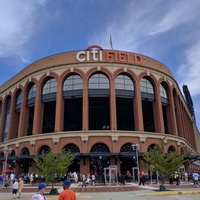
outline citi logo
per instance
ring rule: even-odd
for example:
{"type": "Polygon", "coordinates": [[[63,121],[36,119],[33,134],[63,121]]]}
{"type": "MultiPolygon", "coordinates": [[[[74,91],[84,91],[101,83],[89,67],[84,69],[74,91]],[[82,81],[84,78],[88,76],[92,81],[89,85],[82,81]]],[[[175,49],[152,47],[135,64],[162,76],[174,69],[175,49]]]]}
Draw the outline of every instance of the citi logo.
{"type": "Polygon", "coordinates": [[[103,48],[97,45],[91,45],[93,46],[89,46],[86,50],[87,51],[80,51],[76,54],[76,58],[79,62],[90,61],[92,59],[94,61],[102,61],[102,52],[103,48]]]}

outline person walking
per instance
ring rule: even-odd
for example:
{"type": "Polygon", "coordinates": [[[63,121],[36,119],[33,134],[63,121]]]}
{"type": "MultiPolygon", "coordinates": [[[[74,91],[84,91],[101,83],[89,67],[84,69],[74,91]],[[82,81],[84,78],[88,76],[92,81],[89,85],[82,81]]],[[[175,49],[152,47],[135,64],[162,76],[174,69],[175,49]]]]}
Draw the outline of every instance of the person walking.
{"type": "Polygon", "coordinates": [[[38,193],[37,193],[32,196],[31,200],[47,200],[46,196],[44,195],[46,190],[46,185],[44,183],[40,183],[38,187],[38,193]]]}
{"type": "Polygon", "coordinates": [[[185,172],[185,183],[189,183],[188,174],[189,173],[185,172]]]}
{"type": "Polygon", "coordinates": [[[85,172],[82,176],[82,188],[85,187],[86,188],[87,187],[86,182],[87,180],[85,172]]]}
{"type": "Polygon", "coordinates": [[[12,194],[14,195],[14,199],[16,199],[18,190],[19,188],[19,184],[17,179],[15,178],[14,180],[12,194]]]}
{"type": "Polygon", "coordinates": [[[199,187],[198,180],[199,174],[195,171],[192,176],[193,177],[194,185],[197,187],[199,187]]]}
{"type": "Polygon", "coordinates": [[[91,177],[92,181],[92,185],[95,186],[95,174],[92,174],[91,177]]]}
{"type": "Polygon", "coordinates": [[[22,190],[24,186],[24,182],[22,178],[19,178],[19,190],[18,195],[19,193],[18,198],[22,198],[21,197],[22,190]]]}
{"type": "Polygon", "coordinates": [[[16,175],[13,173],[11,173],[10,176],[10,180],[11,186],[14,182],[15,178],[18,178],[14,176],[16,175]]]}
{"type": "Polygon", "coordinates": [[[139,176],[140,180],[139,183],[139,187],[142,183],[143,187],[145,185],[145,181],[144,172],[143,171],[139,171],[139,176]]]}
{"type": "Polygon", "coordinates": [[[126,181],[129,182],[130,182],[131,174],[129,170],[127,170],[126,175],[126,181]]]}
{"type": "Polygon", "coordinates": [[[76,200],[76,195],[74,191],[70,189],[71,183],[69,180],[65,180],[63,183],[63,190],[60,194],[58,200],[76,200]]]}

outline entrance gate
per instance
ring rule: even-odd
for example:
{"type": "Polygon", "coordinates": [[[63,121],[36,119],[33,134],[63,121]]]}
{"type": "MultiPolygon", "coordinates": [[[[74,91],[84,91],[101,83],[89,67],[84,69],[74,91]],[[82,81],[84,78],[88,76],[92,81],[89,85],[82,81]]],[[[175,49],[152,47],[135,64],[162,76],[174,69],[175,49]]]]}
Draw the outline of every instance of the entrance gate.
{"type": "Polygon", "coordinates": [[[111,186],[111,183],[114,183],[118,185],[117,169],[117,165],[111,165],[108,167],[104,168],[104,173],[105,183],[108,181],[111,186]],[[109,179],[106,178],[109,176],[109,179]]]}

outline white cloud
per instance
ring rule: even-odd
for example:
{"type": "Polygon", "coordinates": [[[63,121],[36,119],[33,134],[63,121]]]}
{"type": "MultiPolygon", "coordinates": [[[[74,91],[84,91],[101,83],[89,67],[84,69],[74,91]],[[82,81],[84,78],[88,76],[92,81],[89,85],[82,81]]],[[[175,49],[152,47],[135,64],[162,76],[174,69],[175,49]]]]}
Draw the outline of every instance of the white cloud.
{"type": "Polygon", "coordinates": [[[22,1],[2,0],[0,2],[0,11],[1,15],[0,22],[0,57],[19,56],[23,61],[23,54],[25,53],[24,46],[28,43],[31,38],[33,34],[37,29],[36,28],[38,22],[35,20],[38,20],[38,15],[37,11],[38,7],[42,6],[45,4],[45,0],[32,1],[26,0],[22,1]]]}
{"type": "Polygon", "coordinates": [[[194,21],[199,14],[199,10],[200,2],[196,1],[192,1],[194,2],[192,3],[188,1],[177,1],[170,4],[169,3],[170,6],[168,10],[168,12],[164,13],[162,17],[162,14],[161,17],[157,24],[153,27],[150,33],[151,35],[163,33],[167,32],[176,27],[180,25],[182,25],[192,22],[190,21],[194,21]]]}
{"type": "Polygon", "coordinates": [[[199,87],[200,79],[199,75],[200,73],[200,59],[199,61],[200,55],[200,40],[198,43],[193,46],[185,52],[185,61],[184,63],[180,65],[180,67],[178,71],[178,75],[180,76],[180,81],[178,82],[182,82],[183,85],[184,83],[188,85],[190,90],[193,95],[200,95],[200,91],[199,87]]]}

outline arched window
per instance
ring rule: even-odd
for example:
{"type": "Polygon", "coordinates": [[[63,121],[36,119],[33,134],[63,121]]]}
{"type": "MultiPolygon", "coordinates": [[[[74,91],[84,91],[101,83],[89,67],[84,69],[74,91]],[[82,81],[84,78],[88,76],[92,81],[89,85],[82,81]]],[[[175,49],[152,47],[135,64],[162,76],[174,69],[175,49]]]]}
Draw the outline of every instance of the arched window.
{"type": "Polygon", "coordinates": [[[148,147],[147,152],[150,152],[151,150],[155,150],[154,149],[156,145],[157,144],[152,144],[148,147]]]}
{"type": "Polygon", "coordinates": [[[27,95],[27,100],[26,104],[29,105],[34,103],[35,102],[36,92],[36,85],[34,84],[32,84],[29,88],[27,95]]]}
{"type": "Polygon", "coordinates": [[[55,130],[55,124],[56,106],[56,99],[57,87],[57,83],[55,78],[50,78],[44,83],[42,93],[42,100],[44,104],[43,116],[42,133],[47,133],[54,132],[55,130]]]}
{"type": "Polygon", "coordinates": [[[27,135],[32,135],[33,129],[34,113],[35,104],[36,92],[36,85],[33,83],[31,83],[28,88],[26,103],[26,105],[28,109],[28,120],[27,135]]]}
{"type": "Polygon", "coordinates": [[[168,105],[169,104],[169,100],[167,91],[163,85],[161,83],[160,88],[160,90],[161,100],[163,104],[168,105]]]}
{"type": "Polygon", "coordinates": [[[63,149],[66,151],[70,151],[72,153],[80,153],[80,151],[78,147],[74,144],[70,143],[71,144],[67,144],[63,149]]]}
{"type": "Polygon", "coordinates": [[[92,75],[89,80],[89,87],[88,85],[89,90],[89,94],[95,94],[97,95],[108,94],[110,93],[109,86],[109,80],[104,74],[98,73],[93,75],[92,75]]]}
{"type": "Polygon", "coordinates": [[[45,145],[43,146],[39,149],[39,153],[38,153],[40,156],[43,152],[45,155],[48,154],[51,150],[51,148],[49,146],[45,145]]]}
{"type": "Polygon", "coordinates": [[[93,145],[90,152],[93,153],[94,157],[91,158],[91,163],[90,167],[92,171],[94,170],[98,172],[100,175],[102,172],[102,171],[104,168],[109,166],[110,161],[110,157],[105,156],[105,157],[101,155],[111,152],[110,151],[108,147],[108,146],[103,143],[97,143],[93,145]]]}
{"type": "Polygon", "coordinates": [[[122,75],[118,75],[115,81],[116,95],[119,96],[134,96],[134,87],[133,82],[127,75],[121,74],[122,75]]]}
{"type": "Polygon", "coordinates": [[[110,96],[109,80],[104,74],[98,73],[93,75],[92,75],[89,80],[89,86],[88,84],[89,92],[88,90],[89,96],[89,130],[102,130],[103,127],[110,127],[110,103],[109,94],[110,96]]]}
{"type": "Polygon", "coordinates": [[[57,83],[55,78],[52,78],[48,79],[45,83],[43,87],[42,94],[42,98],[43,102],[45,100],[53,99],[56,99],[57,83]]]}
{"type": "Polygon", "coordinates": [[[175,150],[174,146],[169,146],[167,153],[170,153],[175,151],[175,150]]]}
{"type": "Polygon", "coordinates": [[[155,99],[154,89],[152,83],[146,78],[142,78],[140,82],[141,97],[144,99],[153,100],[155,99]]]}
{"type": "Polygon", "coordinates": [[[25,147],[25,148],[22,149],[21,154],[22,155],[30,155],[29,149],[25,147]]]}
{"type": "Polygon", "coordinates": [[[11,98],[10,95],[7,99],[6,103],[5,118],[4,128],[3,135],[3,139],[2,139],[4,143],[7,139],[8,130],[9,126],[10,118],[10,112],[11,102],[11,98]]]}
{"type": "Polygon", "coordinates": [[[117,130],[122,130],[133,131],[135,130],[134,115],[134,98],[133,100],[134,94],[134,86],[133,82],[130,77],[124,74],[121,74],[117,76],[115,81],[116,99],[116,108],[117,114],[116,112],[117,120],[117,130]]]}
{"type": "Polygon", "coordinates": [[[78,75],[76,74],[75,74],[68,76],[65,80],[63,86],[64,107],[64,117],[63,130],[66,131],[73,131],[82,130],[82,107],[83,105],[82,100],[83,86],[83,82],[82,78],[78,75]]]}
{"type": "Polygon", "coordinates": [[[169,110],[168,106],[169,108],[168,104],[169,106],[169,100],[167,90],[164,84],[166,83],[161,83],[160,86],[160,92],[162,104],[163,122],[164,122],[165,134],[169,134],[169,127],[168,123],[169,115],[167,111],[168,108],[169,110]]]}
{"type": "Polygon", "coordinates": [[[12,150],[11,152],[11,156],[15,156],[16,155],[15,150],[12,150]]]}
{"type": "Polygon", "coordinates": [[[133,148],[132,147],[132,143],[127,143],[125,144],[121,147],[120,152],[134,152],[133,148]]]}
{"type": "Polygon", "coordinates": [[[67,80],[64,81],[63,88],[63,95],[64,97],[73,96],[82,96],[83,83],[82,79],[79,75],[73,74],[75,75],[71,75],[65,79],[67,80]]]}
{"type": "Polygon", "coordinates": [[[147,132],[155,132],[154,115],[153,103],[155,99],[154,89],[153,85],[148,78],[142,78],[140,82],[141,97],[142,101],[142,111],[143,117],[144,131],[147,132]]]}
{"type": "Polygon", "coordinates": [[[22,90],[18,91],[16,99],[15,107],[15,111],[19,111],[21,107],[22,99],[22,91],[20,91],[22,90]]]}
{"type": "Polygon", "coordinates": [[[108,147],[108,146],[103,143],[98,143],[94,145],[93,145],[90,152],[110,152],[109,148],[108,147]]]}

